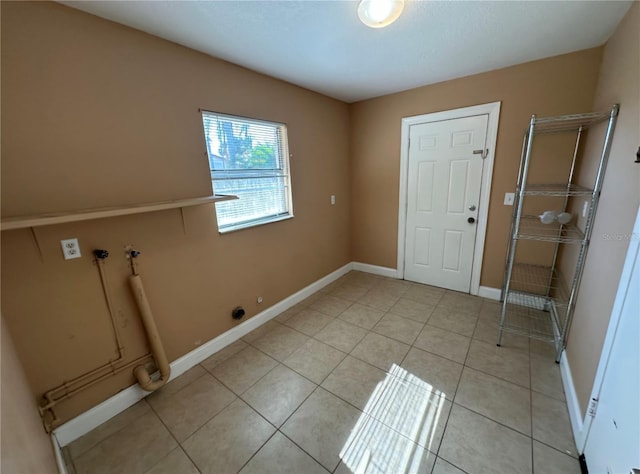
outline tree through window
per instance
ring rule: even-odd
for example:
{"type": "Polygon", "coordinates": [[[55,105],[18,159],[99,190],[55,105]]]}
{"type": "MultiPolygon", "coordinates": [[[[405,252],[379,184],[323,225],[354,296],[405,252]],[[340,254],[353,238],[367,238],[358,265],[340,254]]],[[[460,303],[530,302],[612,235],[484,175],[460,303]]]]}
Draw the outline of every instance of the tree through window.
{"type": "Polygon", "coordinates": [[[286,126],[282,124],[203,111],[202,116],[213,188],[216,194],[230,194],[238,196],[238,200],[216,203],[218,227],[221,233],[293,217],[286,126]]]}

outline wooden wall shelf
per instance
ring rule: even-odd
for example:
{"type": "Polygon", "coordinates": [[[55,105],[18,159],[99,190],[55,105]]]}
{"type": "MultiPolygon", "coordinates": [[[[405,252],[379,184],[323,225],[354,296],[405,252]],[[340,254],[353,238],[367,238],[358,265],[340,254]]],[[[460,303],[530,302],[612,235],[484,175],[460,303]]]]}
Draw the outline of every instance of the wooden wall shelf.
{"type": "Polygon", "coordinates": [[[75,211],[51,213],[28,216],[22,216],[2,218],[0,228],[2,231],[58,224],[111,217],[113,217],[194,206],[238,199],[238,196],[226,195],[215,195],[206,197],[192,198],[127,206],[88,209],[75,211]]]}

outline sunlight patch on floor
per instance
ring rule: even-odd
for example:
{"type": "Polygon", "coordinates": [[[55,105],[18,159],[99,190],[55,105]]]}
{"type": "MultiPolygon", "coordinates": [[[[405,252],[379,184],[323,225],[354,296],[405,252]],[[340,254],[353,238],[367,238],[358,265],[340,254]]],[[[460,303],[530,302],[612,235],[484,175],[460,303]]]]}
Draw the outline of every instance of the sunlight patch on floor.
{"type": "Polygon", "coordinates": [[[433,388],[430,384],[404,369],[394,364],[385,378],[377,385],[352,431],[340,454],[342,461],[354,473],[381,474],[391,472],[399,473],[410,472],[419,472],[428,455],[424,450],[430,448],[445,399],[445,394],[433,388]]]}

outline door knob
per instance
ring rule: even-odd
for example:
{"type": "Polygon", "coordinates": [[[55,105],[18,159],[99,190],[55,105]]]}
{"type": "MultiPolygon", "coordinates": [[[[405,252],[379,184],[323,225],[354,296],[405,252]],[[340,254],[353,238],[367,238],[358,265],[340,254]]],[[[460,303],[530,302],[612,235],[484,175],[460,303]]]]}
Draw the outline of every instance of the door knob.
{"type": "Polygon", "coordinates": [[[472,224],[473,223],[475,222],[475,218],[473,217],[469,217],[467,220],[467,222],[472,224]]]}

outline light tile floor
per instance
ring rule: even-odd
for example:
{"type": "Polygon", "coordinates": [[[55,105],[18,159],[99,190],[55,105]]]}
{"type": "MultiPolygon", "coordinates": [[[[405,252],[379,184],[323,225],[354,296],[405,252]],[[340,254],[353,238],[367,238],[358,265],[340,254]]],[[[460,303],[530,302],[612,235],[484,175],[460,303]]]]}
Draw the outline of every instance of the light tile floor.
{"type": "Polygon", "coordinates": [[[500,304],[486,299],[353,271],[180,376],[166,386],[63,449],[70,473],[275,473],[309,474],[316,473],[498,473],[572,474],[580,472],[558,368],[550,346],[513,335],[505,335],[502,348],[495,345],[500,304]]]}

